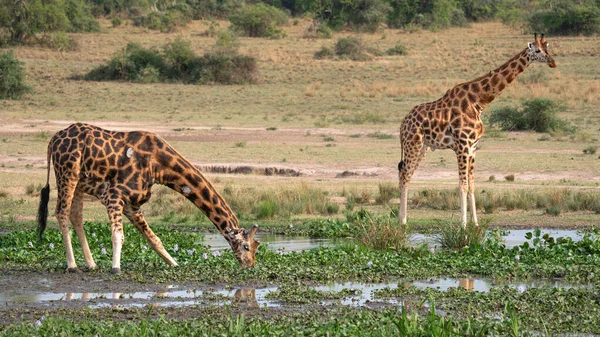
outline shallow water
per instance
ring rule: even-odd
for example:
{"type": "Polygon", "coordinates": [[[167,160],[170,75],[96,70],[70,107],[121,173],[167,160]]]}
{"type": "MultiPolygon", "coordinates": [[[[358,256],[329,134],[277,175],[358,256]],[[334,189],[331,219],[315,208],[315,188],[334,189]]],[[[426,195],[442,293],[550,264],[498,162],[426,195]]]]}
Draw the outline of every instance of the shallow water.
{"type": "MultiPolygon", "coordinates": [[[[265,234],[257,233],[255,238],[263,244],[268,244],[269,249],[282,252],[300,251],[309,250],[314,248],[335,246],[336,244],[332,239],[315,239],[304,236],[295,236],[272,234],[265,234]]],[[[209,246],[212,251],[219,250],[229,249],[229,245],[222,236],[221,234],[214,234],[210,233],[204,235],[204,244],[209,246]]]]}
{"type": "MultiPolygon", "coordinates": [[[[243,304],[252,307],[278,307],[282,304],[273,299],[264,299],[268,293],[275,291],[278,287],[204,290],[190,289],[181,289],[177,286],[166,286],[164,291],[152,292],[77,292],[55,293],[51,292],[29,293],[10,292],[0,293],[0,305],[9,306],[20,303],[34,303],[47,306],[70,301],[89,302],[88,306],[92,308],[111,307],[115,305],[122,307],[143,307],[149,305],[169,307],[229,305],[233,302],[243,304]]],[[[334,291],[338,292],[344,289],[360,290],[360,294],[337,300],[321,301],[325,305],[362,306],[369,305],[370,300],[391,305],[403,305],[395,299],[373,299],[373,291],[382,289],[414,286],[421,289],[432,288],[445,291],[451,288],[461,287],[473,291],[488,292],[494,286],[505,285],[516,288],[522,292],[529,288],[548,287],[563,288],[582,287],[560,280],[538,280],[498,283],[488,279],[468,278],[460,279],[444,278],[442,279],[421,280],[410,282],[371,283],[349,282],[317,286],[313,288],[320,291],[334,291]]]]}
{"type": "MultiPolygon", "coordinates": [[[[329,247],[338,245],[343,243],[343,240],[336,241],[332,239],[314,239],[304,236],[293,236],[270,234],[262,234],[258,233],[255,238],[263,244],[267,244],[269,249],[281,252],[302,251],[320,247],[329,247]]],[[[507,248],[518,246],[529,240],[525,239],[525,233],[534,231],[532,229],[522,229],[518,230],[510,230],[506,235],[502,236],[505,242],[507,248]]],[[[416,246],[424,243],[431,248],[438,246],[437,240],[439,236],[438,234],[424,234],[416,233],[410,239],[411,245],[416,246]]],[[[219,250],[230,249],[227,243],[220,234],[210,234],[205,234],[204,244],[209,245],[212,251],[219,250]]],[[[542,236],[546,233],[555,238],[562,237],[567,237],[571,238],[575,241],[581,240],[583,236],[576,230],[541,229],[542,236]]]]}

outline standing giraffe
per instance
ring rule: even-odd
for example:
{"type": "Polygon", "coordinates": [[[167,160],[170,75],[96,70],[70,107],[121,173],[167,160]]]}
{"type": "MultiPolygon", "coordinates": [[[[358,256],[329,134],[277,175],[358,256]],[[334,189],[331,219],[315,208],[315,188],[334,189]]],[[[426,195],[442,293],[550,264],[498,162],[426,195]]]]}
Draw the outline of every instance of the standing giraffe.
{"type": "Polygon", "coordinates": [[[473,223],[477,225],[477,220],[474,193],[474,169],[476,145],[484,132],[484,127],[480,117],[482,111],[533,62],[547,63],[553,69],[557,65],[548,52],[548,46],[543,33],[540,40],[535,33],[535,41],[528,43],[527,47],[498,68],[469,82],[459,84],[447,91],[445,95],[437,101],[421,104],[413,108],[403,120],[400,130],[400,137],[402,153],[402,160],[398,163],[400,192],[399,221],[406,225],[407,217],[407,197],[410,180],[419,163],[430,149],[453,149],[457,156],[458,163],[462,226],[467,226],[467,194],[473,223]]]}
{"type": "Polygon", "coordinates": [[[144,131],[116,132],[107,130],[88,124],[76,123],[56,133],[49,142],[47,157],[48,162],[47,185],[42,189],[38,217],[38,228],[41,241],[47,222],[49,196],[50,162],[53,161],[58,193],[56,215],[65,245],[68,271],[79,272],[73,254],[69,224],[70,220],[79,239],[88,269],[95,269],[96,265],[91,254],[84,232],[82,214],[84,193],[98,198],[107,209],[111,227],[113,252],[112,273],[120,273],[121,248],[124,242],[122,218],[124,214],[141,233],[150,245],[169,265],[177,266],[176,262],[164,248],[161,241],[151,230],[139,209],[151,196],[151,188],[154,183],[165,185],[181,194],[197,206],[214,224],[228,242],[241,265],[248,268],[254,266],[256,250],[260,243],[253,238],[259,226],[255,225],[249,232],[239,227],[238,220],[228,205],[205,177],[187,160],[157,135],[144,131]]]}

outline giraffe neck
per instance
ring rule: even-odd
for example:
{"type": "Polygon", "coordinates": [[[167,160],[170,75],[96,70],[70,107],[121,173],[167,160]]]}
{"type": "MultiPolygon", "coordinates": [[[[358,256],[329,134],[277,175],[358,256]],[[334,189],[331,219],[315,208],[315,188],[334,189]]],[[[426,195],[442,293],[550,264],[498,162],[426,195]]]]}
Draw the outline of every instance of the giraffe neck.
{"type": "Polygon", "coordinates": [[[154,177],[155,181],[170,188],[184,196],[203,212],[222,234],[228,242],[230,240],[230,234],[235,233],[240,231],[239,221],[223,198],[215,189],[209,181],[202,175],[200,171],[179,154],[167,153],[158,156],[158,160],[159,164],[154,171],[154,177]]]}
{"type": "Polygon", "coordinates": [[[481,111],[496,98],[527,69],[531,61],[527,48],[516,55],[499,67],[485,75],[462,85],[468,92],[469,100],[474,104],[479,104],[481,111]]]}

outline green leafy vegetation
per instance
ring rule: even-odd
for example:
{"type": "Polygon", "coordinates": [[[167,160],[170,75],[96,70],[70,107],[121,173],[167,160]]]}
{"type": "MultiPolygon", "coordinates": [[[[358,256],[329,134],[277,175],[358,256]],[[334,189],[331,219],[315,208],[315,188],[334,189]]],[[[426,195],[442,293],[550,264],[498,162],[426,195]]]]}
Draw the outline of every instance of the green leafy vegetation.
{"type": "Polygon", "coordinates": [[[8,41],[12,43],[23,43],[29,40],[37,40],[44,43],[48,38],[48,34],[56,32],[90,32],[99,31],[100,27],[99,24],[93,17],[88,3],[83,0],[53,0],[43,1],[39,0],[25,1],[0,0],[0,26],[2,33],[8,33],[8,41]]]}
{"type": "Polygon", "coordinates": [[[25,83],[25,72],[23,68],[23,63],[17,59],[12,51],[9,51],[4,53],[0,54],[0,99],[18,99],[25,93],[29,92],[31,89],[25,83]]]}
{"type": "Polygon", "coordinates": [[[445,222],[440,222],[437,228],[440,234],[436,241],[444,248],[461,249],[468,246],[475,245],[481,245],[484,241],[486,237],[486,232],[488,228],[488,223],[484,222],[477,226],[472,222],[468,222],[464,227],[459,221],[447,221],[445,222]]]}
{"type": "Polygon", "coordinates": [[[145,15],[141,15],[133,18],[133,25],[138,26],[146,27],[153,30],[158,30],[162,32],[170,32],[179,27],[185,27],[192,18],[193,13],[191,7],[184,3],[181,3],[176,6],[168,8],[166,11],[153,11],[145,15]]]}
{"type": "Polygon", "coordinates": [[[191,84],[196,83],[242,84],[254,82],[256,73],[256,61],[252,56],[240,55],[234,52],[226,53],[208,53],[202,56],[196,56],[187,41],[179,38],[167,44],[160,50],[156,48],[147,49],[136,43],[130,43],[120,51],[116,53],[108,64],[96,68],[85,75],[84,79],[94,81],[123,80],[146,83],[172,81],[191,84]]]}
{"type": "Polygon", "coordinates": [[[600,33],[600,6],[599,2],[585,1],[581,3],[576,3],[571,1],[564,0],[557,1],[555,5],[545,9],[530,14],[527,20],[528,28],[532,31],[542,31],[550,34],[559,35],[581,35],[579,34],[590,35],[600,33]]]}
{"type": "Polygon", "coordinates": [[[285,37],[285,32],[279,26],[287,23],[288,19],[288,15],[281,10],[261,2],[257,3],[259,4],[242,6],[229,16],[233,29],[239,32],[243,35],[251,37],[259,37],[280,38],[285,37]]]}
{"type": "Polygon", "coordinates": [[[339,291],[321,291],[310,288],[291,285],[280,286],[276,291],[268,293],[264,298],[272,299],[276,299],[283,302],[300,304],[313,303],[318,303],[325,300],[337,300],[362,293],[360,290],[350,289],[345,288],[339,291]]]}
{"type": "Polygon", "coordinates": [[[528,130],[539,132],[544,132],[561,131],[569,133],[573,133],[577,130],[567,121],[557,118],[555,114],[557,110],[563,109],[561,105],[549,99],[540,98],[521,101],[523,107],[519,108],[512,106],[508,106],[492,110],[489,122],[492,126],[497,125],[503,130],[509,131],[528,130]]]}

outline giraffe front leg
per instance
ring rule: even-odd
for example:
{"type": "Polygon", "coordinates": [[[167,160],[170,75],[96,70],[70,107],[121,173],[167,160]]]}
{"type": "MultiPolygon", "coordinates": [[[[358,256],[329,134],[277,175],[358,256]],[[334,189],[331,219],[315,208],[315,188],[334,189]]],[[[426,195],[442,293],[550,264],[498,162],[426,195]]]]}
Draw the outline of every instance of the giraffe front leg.
{"type": "Polygon", "coordinates": [[[116,274],[120,273],[121,267],[120,269],[121,252],[124,241],[123,225],[122,221],[123,209],[123,204],[121,200],[111,200],[107,205],[107,210],[111,225],[112,241],[113,252],[112,261],[112,268],[111,273],[116,274]]]}
{"type": "Polygon", "coordinates": [[[167,263],[172,266],[178,266],[177,262],[171,257],[164,247],[159,237],[155,235],[147,223],[143,215],[139,209],[132,209],[134,210],[129,210],[125,213],[127,217],[134,225],[140,232],[154,251],[158,253],[161,258],[167,263]]]}
{"type": "Polygon", "coordinates": [[[83,203],[83,193],[80,189],[76,189],[72,204],[70,215],[70,220],[74,228],[79,240],[84,256],[88,269],[96,269],[97,266],[92,256],[87,240],[83,226],[83,219],[82,215],[83,203]]]}
{"type": "Polygon", "coordinates": [[[457,156],[459,176],[459,195],[461,206],[460,205],[461,215],[461,223],[464,229],[466,228],[467,220],[467,213],[468,175],[468,168],[469,158],[468,153],[459,153],[457,156]]]}
{"type": "Polygon", "coordinates": [[[469,206],[471,213],[471,219],[475,226],[478,226],[478,221],[476,211],[476,205],[474,193],[474,176],[475,158],[474,154],[468,158],[468,165],[469,163],[468,172],[468,198],[469,206]]]}

